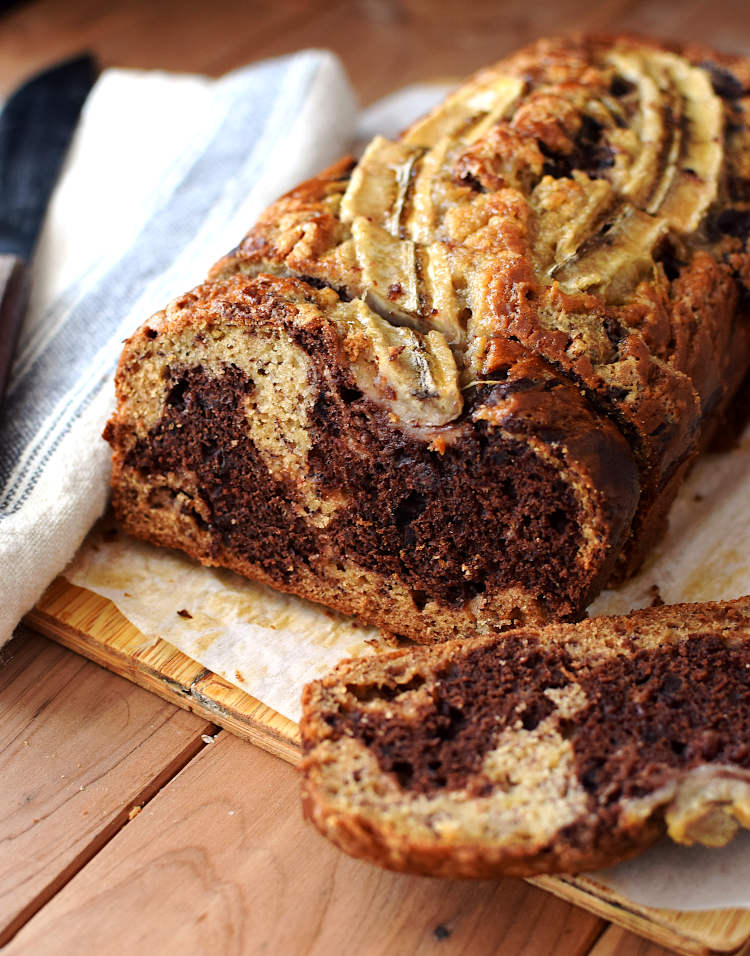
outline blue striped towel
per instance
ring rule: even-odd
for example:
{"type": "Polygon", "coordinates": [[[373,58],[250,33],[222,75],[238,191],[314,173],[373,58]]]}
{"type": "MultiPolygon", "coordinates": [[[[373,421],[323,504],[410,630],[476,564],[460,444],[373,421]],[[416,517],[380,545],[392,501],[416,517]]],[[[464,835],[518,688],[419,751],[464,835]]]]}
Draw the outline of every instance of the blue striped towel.
{"type": "Polygon", "coordinates": [[[124,337],[169,300],[202,280],[210,263],[234,245],[271,200],[348,151],[355,131],[357,104],[340,62],[328,52],[308,51],[238,70],[221,79],[114,70],[104,73],[89,98],[62,175],[51,202],[33,266],[32,299],[19,346],[0,423],[0,645],[9,638],[16,623],[72,557],[91,525],[106,507],[110,450],[99,436],[113,405],[112,376],[124,337]]]}

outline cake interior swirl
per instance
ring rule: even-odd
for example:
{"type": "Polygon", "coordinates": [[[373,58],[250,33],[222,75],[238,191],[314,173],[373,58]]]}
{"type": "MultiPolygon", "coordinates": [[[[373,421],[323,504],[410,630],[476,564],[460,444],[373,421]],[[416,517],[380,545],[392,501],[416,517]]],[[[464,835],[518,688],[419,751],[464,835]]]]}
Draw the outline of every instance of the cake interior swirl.
{"type": "Polygon", "coordinates": [[[271,205],[239,246],[212,268],[207,281],[146,322],[126,343],[117,378],[118,406],[105,434],[114,448],[113,503],[130,532],[305,597],[424,643],[550,619],[576,619],[609,578],[632,571],[657,536],[687,467],[718,425],[750,362],[750,131],[750,65],[744,60],[636,41],[588,39],[542,42],[480,73],[396,141],[375,138],[358,161],[345,160],[271,205]]]}
{"type": "Polygon", "coordinates": [[[679,843],[721,847],[750,822],[750,597],[731,602],[659,607],[616,618],[595,618],[575,624],[553,624],[342,662],[329,675],[305,688],[302,727],[305,813],[324,834],[349,853],[394,869],[435,875],[484,877],[579,871],[607,865],[641,851],[665,833],[679,843]]]}

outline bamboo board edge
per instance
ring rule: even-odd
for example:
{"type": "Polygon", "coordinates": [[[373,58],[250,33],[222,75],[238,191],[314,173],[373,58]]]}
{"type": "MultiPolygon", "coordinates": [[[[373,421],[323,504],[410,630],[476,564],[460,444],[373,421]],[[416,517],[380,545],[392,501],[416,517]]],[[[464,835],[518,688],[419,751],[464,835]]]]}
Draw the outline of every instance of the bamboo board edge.
{"type": "Polygon", "coordinates": [[[594,887],[585,877],[565,876],[539,876],[526,878],[528,882],[566,901],[579,906],[623,928],[687,956],[738,956],[745,953],[750,942],[750,911],[734,909],[695,911],[683,911],[660,909],[641,906],[603,887],[594,887]]]}
{"type": "Polygon", "coordinates": [[[297,724],[274,711],[258,700],[197,663],[165,641],[146,642],[146,647],[137,654],[129,653],[98,631],[107,629],[112,617],[117,617],[119,626],[137,636],[136,645],[144,647],[143,638],[109,601],[59,578],[52,583],[35,608],[25,616],[24,623],[41,634],[172,703],[202,717],[295,766],[302,757],[297,724]],[[75,624],[76,610],[71,601],[67,608],[59,606],[69,597],[91,599],[109,612],[102,625],[85,629],[75,624]]]}

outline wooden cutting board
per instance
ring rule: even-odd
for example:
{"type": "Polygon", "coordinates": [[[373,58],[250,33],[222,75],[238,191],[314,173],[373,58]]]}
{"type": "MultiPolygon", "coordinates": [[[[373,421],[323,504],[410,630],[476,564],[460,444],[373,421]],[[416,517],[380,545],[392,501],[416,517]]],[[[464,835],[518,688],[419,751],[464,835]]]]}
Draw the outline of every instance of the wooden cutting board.
{"type": "MultiPolygon", "coordinates": [[[[300,758],[299,732],[296,724],[205,668],[164,641],[152,644],[107,600],[58,577],[26,620],[32,628],[183,708],[203,716],[294,765],[300,758]]],[[[737,953],[750,946],[750,911],[737,909],[685,912],[642,907],[584,877],[540,877],[529,881],[604,918],[680,952],[692,954],[737,953]]]]}

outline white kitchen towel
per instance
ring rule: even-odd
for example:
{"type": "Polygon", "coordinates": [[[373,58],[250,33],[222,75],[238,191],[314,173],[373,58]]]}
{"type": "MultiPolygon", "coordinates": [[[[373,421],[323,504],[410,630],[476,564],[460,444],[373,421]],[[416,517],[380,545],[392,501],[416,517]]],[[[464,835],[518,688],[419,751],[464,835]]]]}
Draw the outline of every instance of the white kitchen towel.
{"type": "Polygon", "coordinates": [[[236,244],[267,203],[346,152],[353,140],[357,117],[355,97],[338,59],[325,51],[307,51],[240,69],[220,79],[149,72],[110,70],[102,75],[88,99],[64,169],[51,201],[33,265],[32,294],[0,420],[0,646],[11,636],[13,628],[71,558],[108,499],[109,449],[100,436],[113,402],[112,377],[123,339],[153,312],[204,278],[209,265],[236,244]]]}

